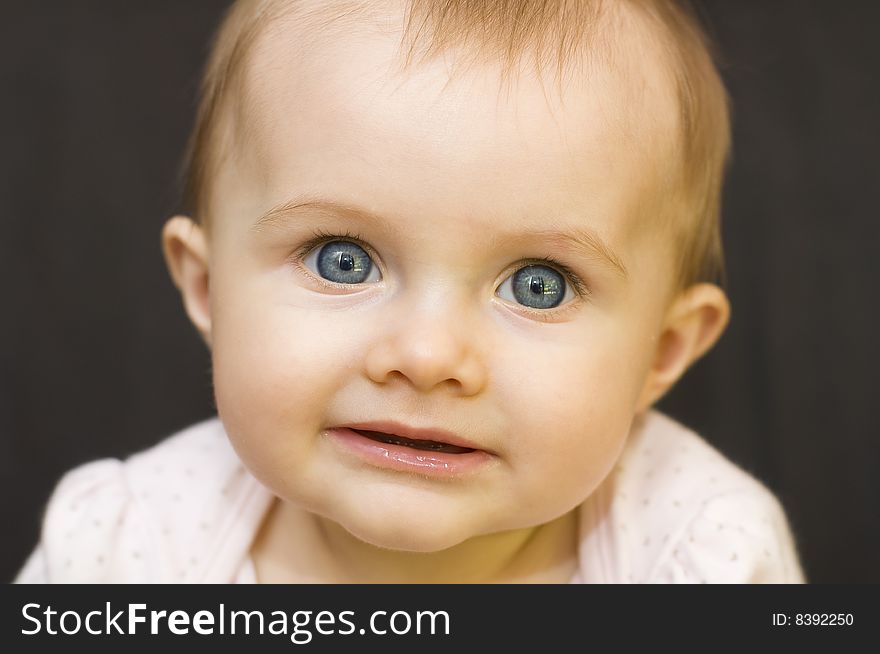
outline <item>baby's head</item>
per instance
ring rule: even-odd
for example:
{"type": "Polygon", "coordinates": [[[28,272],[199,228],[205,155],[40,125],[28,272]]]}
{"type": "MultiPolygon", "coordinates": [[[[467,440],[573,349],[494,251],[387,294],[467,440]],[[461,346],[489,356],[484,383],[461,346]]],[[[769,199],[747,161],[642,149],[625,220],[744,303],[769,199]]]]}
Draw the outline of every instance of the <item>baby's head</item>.
{"type": "Polygon", "coordinates": [[[692,17],[667,0],[581,2],[453,0],[370,1],[252,0],[233,5],[212,52],[190,155],[188,214],[170,219],[163,234],[166,257],[191,319],[211,348],[217,409],[234,446],[249,469],[281,498],[323,517],[364,541],[396,550],[437,551],[479,536],[545,524],[576,507],[600,484],[622,451],[630,427],[721,334],[730,312],[724,294],[714,283],[722,268],[718,219],[721,179],[728,146],[728,122],[724,90],[692,17]]]}

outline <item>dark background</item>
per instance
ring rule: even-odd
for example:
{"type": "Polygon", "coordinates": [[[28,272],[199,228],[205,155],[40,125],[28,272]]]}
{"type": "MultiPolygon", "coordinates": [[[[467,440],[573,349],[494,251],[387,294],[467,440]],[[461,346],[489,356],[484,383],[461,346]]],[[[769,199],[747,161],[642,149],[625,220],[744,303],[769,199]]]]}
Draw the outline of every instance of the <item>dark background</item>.
{"type": "MultiPolygon", "coordinates": [[[[58,477],[72,466],[98,457],[123,456],[212,413],[209,355],[187,320],[163,265],[159,237],[161,225],[178,208],[177,170],[193,117],[198,80],[210,36],[228,2],[219,0],[0,1],[0,512],[0,580],[11,580],[36,542],[41,511],[58,477]]],[[[724,57],[720,63],[734,105],[734,159],[725,194],[724,229],[734,319],[720,343],[664,400],[661,407],[693,428],[777,493],[787,510],[810,582],[880,582],[880,424],[876,412],[878,388],[877,284],[880,280],[880,226],[877,197],[880,180],[880,38],[880,2],[714,0],[699,3],[724,57]]]]}

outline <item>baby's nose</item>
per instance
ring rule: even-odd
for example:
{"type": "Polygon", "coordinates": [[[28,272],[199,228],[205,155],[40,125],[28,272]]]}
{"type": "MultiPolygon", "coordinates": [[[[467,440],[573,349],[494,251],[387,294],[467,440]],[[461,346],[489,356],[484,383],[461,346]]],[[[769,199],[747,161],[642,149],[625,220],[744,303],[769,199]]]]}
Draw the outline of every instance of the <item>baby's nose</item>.
{"type": "Polygon", "coordinates": [[[416,306],[408,305],[388,314],[378,335],[371,344],[366,360],[366,368],[369,378],[378,383],[392,383],[395,378],[405,379],[421,392],[428,392],[439,386],[448,386],[460,395],[469,396],[479,393],[487,382],[488,372],[470,321],[465,318],[463,309],[448,299],[424,299],[416,306]]]}

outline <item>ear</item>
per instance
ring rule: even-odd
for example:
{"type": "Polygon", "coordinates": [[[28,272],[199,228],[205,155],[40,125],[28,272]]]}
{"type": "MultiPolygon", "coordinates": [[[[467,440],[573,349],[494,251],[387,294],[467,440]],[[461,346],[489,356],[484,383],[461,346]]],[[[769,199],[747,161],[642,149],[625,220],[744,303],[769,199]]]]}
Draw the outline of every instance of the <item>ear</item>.
{"type": "Polygon", "coordinates": [[[211,318],[209,284],[209,250],[204,230],[187,216],[175,216],[168,220],[162,231],[162,245],[165,258],[169,271],[175,285],[181,293],[185,309],[191,321],[207,344],[211,345],[211,318]]]}
{"type": "Polygon", "coordinates": [[[658,400],[683,374],[686,369],[714,345],[728,324],[730,316],[730,305],[724,292],[714,284],[700,283],[682,291],[673,301],[667,311],[663,328],[657,341],[654,359],[638,402],[637,411],[644,411],[658,400]]]}

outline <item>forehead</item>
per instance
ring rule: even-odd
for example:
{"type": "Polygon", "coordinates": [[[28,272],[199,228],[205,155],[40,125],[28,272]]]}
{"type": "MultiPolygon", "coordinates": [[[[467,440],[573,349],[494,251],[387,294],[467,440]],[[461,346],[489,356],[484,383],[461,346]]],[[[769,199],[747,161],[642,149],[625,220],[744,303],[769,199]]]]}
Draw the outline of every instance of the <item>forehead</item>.
{"type": "Polygon", "coordinates": [[[517,221],[589,215],[593,228],[613,239],[623,237],[631,216],[658,180],[659,165],[672,151],[669,135],[675,132],[675,106],[667,74],[637,21],[615,19],[592,56],[576,61],[561,82],[533,67],[527,58],[517,73],[505,78],[498,63],[477,63],[455,48],[405,71],[400,70],[402,11],[379,11],[375,2],[368,17],[322,24],[321,30],[300,16],[281,17],[261,34],[248,58],[235,132],[238,187],[255,211],[300,192],[312,192],[363,205],[382,215],[411,215],[428,203],[441,212],[435,217],[467,216],[493,228],[500,220],[515,230],[517,221]]]}

